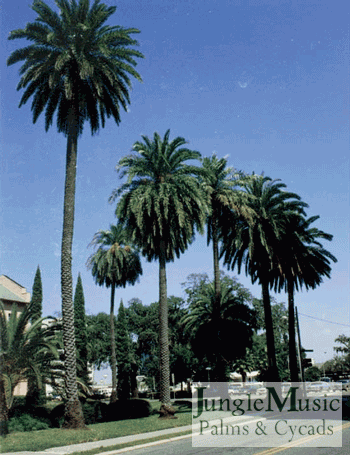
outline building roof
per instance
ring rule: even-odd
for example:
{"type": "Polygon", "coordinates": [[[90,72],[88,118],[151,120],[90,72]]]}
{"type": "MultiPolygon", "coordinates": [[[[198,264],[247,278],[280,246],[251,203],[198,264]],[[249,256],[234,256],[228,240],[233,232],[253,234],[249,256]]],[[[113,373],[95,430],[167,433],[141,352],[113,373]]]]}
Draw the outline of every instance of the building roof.
{"type": "Polygon", "coordinates": [[[25,288],[14,280],[9,277],[6,275],[1,275],[5,277],[20,287],[24,289],[25,289],[25,288]]]}
{"type": "Polygon", "coordinates": [[[3,300],[7,300],[17,302],[28,303],[25,299],[15,294],[10,291],[4,286],[0,284],[0,299],[3,300]]]}

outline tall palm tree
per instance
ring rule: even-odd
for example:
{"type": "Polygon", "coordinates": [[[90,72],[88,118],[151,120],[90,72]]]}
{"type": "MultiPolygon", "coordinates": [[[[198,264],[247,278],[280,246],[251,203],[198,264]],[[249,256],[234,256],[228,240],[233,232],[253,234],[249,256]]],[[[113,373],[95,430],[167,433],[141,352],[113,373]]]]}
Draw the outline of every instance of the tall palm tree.
{"type": "Polygon", "coordinates": [[[156,132],[152,140],[146,136],[142,136],[143,142],[136,142],[132,149],[137,153],[126,156],[119,161],[117,168],[121,177],[128,176],[128,181],[112,193],[111,201],[120,196],[116,211],[117,218],[129,228],[133,240],[141,249],[148,261],[159,260],[159,280],[160,362],[160,390],[161,412],[166,416],[174,412],[170,404],[168,317],[166,273],[166,263],[183,253],[194,238],[196,227],[202,233],[207,210],[206,197],[198,181],[195,177],[198,173],[198,168],[185,162],[189,160],[196,160],[200,158],[200,153],[184,147],[187,142],[180,136],[169,142],[170,129],[165,134],[163,140],[156,132]]]}
{"type": "Polygon", "coordinates": [[[117,397],[116,355],[116,346],[114,316],[115,289],[118,287],[124,287],[128,284],[134,284],[142,273],[142,269],[138,251],[130,244],[126,231],[120,224],[110,226],[110,230],[96,233],[90,245],[97,246],[97,250],[88,260],[87,265],[91,270],[97,284],[101,286],[111,287],[110,313],[110,332],[111,354],[112,386],[112,391],[110,399],[111,403],[116,401],[117,397]]]}
{"type": "Polygon", "coordinates": [[[10,33],[9,39],[24,38],[32,42],[29,46],[14,51],[7,60],[8,66],[23,61],[20,71],[21,77],[17,90],[25,89],[19,105],[23,105],[32,97],[33,123],[45,110],[45,127],[47,131],[52,124],[54,115],[57,111],[57,130],[67,136],[65,189],[64,194],[63,227],[61,253],[61,285],[67,397],[65,412],[65,427],[70,428],[80,428],[84,426],[84,422],[75,379],[76,375],[76,358],[73,317],[73,294],[71,265],[74,219],[76,170],[78,137],[82,134],[84,122],[89,121],[92,135],[97,132],[100,126],[104,127],[106,118],[113,117],[118,125],[121,121],[120,108],[126,109],[129,102],[130,75],[141,80],[134,68],[136,64],[135,57],[142,57],[141,53],[129,47],[139,44],[130,35],[140,32],[137,29],[103,25],[116,10],[96,0],[90,5],[90,0],[55,0],[60,12],[55,12],[41,0],[34,0],[32,8],[38,15],[35,21],[27,24],[25,28],[15,30],[10,33]]]}
{"type": "Polygon", "coordinates": [[[221,253],[224,257],[224,262],[232,269],[237,265],[239,274],[244,262],[246,275],[250,275],[253,283],[257,281],[261,284],[265,318],[268,362],[268,377],[270,381],[279,382],[279,375],[276,362],[275,347],[269,289],[275,282],[277,274],[282,268],[284,249],[281,249],[281,240],[292,217],[296,214],[302,214],[306,205],[297,194],[284,191],[286,185],[276,180],[260,175],[254,175],[242,185],[246,192],[252,196],[249,203],[254,213],[252,220],[250,221],[234,214],[222,230],[223,242],[221,253]]]}
{"type": "Polygon", "coordinates": [[[255,312],[245,302],[244,297],[235,291],[234,287],[222,282],[219,298],[219,309],[217,305],[217,299],[214,283],[210,283],[204,287],[202,293],[190,307],[188,312],[182,319],[181,323],[189,337],[194,351],[198,358],[206,359],[212,367],[211,379],[216,382],[224,382],[228,379],[226,373],[233,360],[243,357],[247,348],[251,346],[252,337],[256,324],[255,312]]]}
{"type": "Polygon", "coordinates": [[[242,180],[242,175],[233,168],[227,167],[227,162],[226,158],[218,159],[214,153],[211,157],[204,157],[202,160],[202,171],[200,180],[205,190],[209,196],[209,202],[210,210],[207,219],[207,245],[212,242],[213,248],[214,282],[215,294],[218,301],[220,298],[220,281],[219,258],[219,230],[221,225],[227,223],[227,216],[230,209],[234,210],[238,213],[245,217],[249,217],[250,214],[247,202],[247,194],[239,190],[239,185],[242,180]]]}
{"type": "Polygon", "coordinates": [[[58,334],[60,327],[54,318],[37,318],[31,325],[30,320],[36,317],[37,308],[32,304],[26,306],[20,314],[14,304],[9,319],[6,314],[2,302],[0,302],[0,406],[0,435],[7,434],[7,426],[8,410],[12,405],[15,387],[22,381],[33,380],[40,390],[44,383],[49,383],[54,376],[60,376],[60,372],[56,370],[55,361],[59,359],[60,340],[58,334]]]}
{"type": "Polygon", "coordinates": [[[283,289],[288,293],[289,333],[289,360],[291,379],[292,382],[298,382],[298,372],[295,337],[295,323],[294,290],[299,291],[303,286],[307,289],[313,289],[322,283],[322,276],[330,277],[331,268],[330,261],[337,262],[337,260],[331,253],[324,249],[318,239],[322,239],[331,241],[333,236],[311,226],[320,216],[314,216],[307,219],[297,214],[291,218],[291,219],[284,236],[281,240],[281,249],[286,243],[289,247],[284,249],[282,268],[279,273],[275,282],[275,291],[280,291],[283,289]]]}

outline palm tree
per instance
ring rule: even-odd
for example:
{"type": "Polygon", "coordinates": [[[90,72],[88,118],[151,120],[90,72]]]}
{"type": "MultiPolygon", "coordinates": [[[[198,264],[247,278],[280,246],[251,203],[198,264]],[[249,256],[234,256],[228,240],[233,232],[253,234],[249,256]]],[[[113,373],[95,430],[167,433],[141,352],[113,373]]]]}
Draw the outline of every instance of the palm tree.
{"type": "Polygon", "coordinates": [[[196,227],[202,233],[207,210],[206,197],[198,181],[194,175],[198,175],[198,168],[193,165],[185,164],[186,161],[200,159],[200,153],[183,147],[187,142],[180,136],[169,142],[170,129],[165,134],[163,140],[156,132],[152,140],[146,136],[142,136],[143,142],[136,142],[132,148],[137,154],[131,154],[121,159],[116,167],[121,177],[128,176],[128,181],[112,193],[111,201],[120,196],[116,211],[117,218],[129,228],[133,240],[141,249],[149,262],[155,259],[159,261],[159,315],[160,334],[159,338],[160,346],[160,390],[161,412],[166,416],[174,412],[170,404],[168,317],[166,273],[166,263],[173,260],[185,251],[194,238],[196,227]]]}
{"type": "Polygon", "coordinates": [[[281,291],[283,289],[288,293],[289,333],[289,360],[291,379],[292,382],[298,382],[298,372],[295,337],[295,322],[294,291],[304,286],[307,290],[312,289],[322,283],[322,276],[330,277],[331,268],[330,261],[337,262],[337,260],[331,253],[324,249],[318,239],[332,240],[333,236],[311,226],[320,216],[314,216],[307,219],[299,215],[295,215],[291,219],[288,227],[283,239],[281,239],[281,249],[283,244],[287,244],[288,248],[284,250],[282,269],[275,282],[275,290],[281,291]]]}
{"type": "Polygon", "coordinates": [[[211,379],[216,382],[227,382],[227,371],[233,360],[243,357],[246,352],[246,348],[251,346],[252,336],[256,325],[255,312],[246,304],[243,296],[235,291],[234,287],[222,281],[218,308],[214,282],[210,283],[203,288],[202,293],[189,308],[189,312],[181,320],[185,332],[189,335],[193,349],[198,358],[207,360],[212,367],[211,379]]]}
{"type": "Polygon", "coordinates": [[[214,283],[216,298],[220,300],[220,281],[219,258],[219,238],[220,226],[227,222],[228,212],[232,209],[244,217],[249,217],[250,214],[247,202],[247,194],[241,191],[237,188],[242,181],[242,174],[227,166],[227,160],[224,158],[218,159],[214,153],[211,157],[204,157],[202,160],[202,168],[201,183],[208,194],[210,202],[210,211],[207,218],[207,245],[212,241],[213,247],[214,283]]]}
{"type": "Polygon", "coordinates": [[[14,51],[7,61],[8,66],[24,60],[20,70],[21,78],[17,90],[25,89],[19,105],[23,105],[32,97],[33,123],[44,110],[46,132],[52,124],[54,115],[57,110],[57,130],[67,136],[65,189],[61,254],[61,289],[67,396],[65,411],[65,425],[68,429],[85,427],[75,379],[76,375],[76,367],[72,296],[73,292],[71,265],[74,218],[76,171],[78,137],[82,134],[84,122],[89,120],[92,134],[97,132],[100,126],[104,127],[106,118],[113,117],[117,124],[121,122],[120,107],[126,110],[130,101],[128,90],[131,86],[129,75],[142,80],[134,68],[136,64],[135,57],[142,57],[141,53],[129,47],[139,44],[130,35],[140,32],[137,29],[103,25],[117,9],[95,0],[90,8],[90,0],[55,0],[60,12],[56,13],[41,0],[34,0],[32,8],[38,15],[35,21],[27,24],[25,28],[12,31],[8,39],[25,38],[33,43],[28,46],[14,51]]]}
{"type": "Polygon", "coordinates": [[[276,362],[275,347],[269,289],[275,282],[277,275],[282,269],[284,251],[281,247],[281,240],[292,217],[296,214],[302,214],[306,205],[297,194],[284,191],[286,185],[268,177],[253,174],[250,179],[245,181],[242,185],[246,192],[252,196],[249,203],[254,215],[251,221],[232,214],[226,225],[222,230],[223,242],[221,253],[224,257],[224,261],[232,270],[237,265],[239,274],[243,263],[245,264],[245,273],[250,275],[253,283],[257,281],[261,284],[265,318],[268,362],[268,377],[270,381],[279,382],[279,375],[276,362]]]}
{"type": "Polygon", "coordinates": [[[97,246],[97,250],[88,260],[87,265],[91,270],[97,284],[101,286],[111,287],[110,313],[110,332],[111,354],[112,386],[112,391],[110,401],[112,403],[116,401],[117,397],[116,360],[116,348],[114,316],[115,289],[118,287],[124,287],[128,284],[134,284],[142,273],[142,269],[138,251],[130,244],[126,231],[120,224],[110,226],[110,230],[96,233],[90,245],[97,246]]]}
{"type": "Polygon", "coordinates": [[[36,315],[37,310],[34,305],[30,304],[20,314],[14,304],[9,319],[5,313],[3,303],[0,301],[0,364],[1,368],[0,375],[0,434],[7,434],[7,428],[8,410],[12,405],[15,388],[21,381],[33,380],[40,390],[44,383],[51,383],[52,378],[60,374],[56,370],[55,362],[59,359],[60,340],[58,334],[60,327],[54,318],[36,318],[32,324],[30,322],[36,315]]]}

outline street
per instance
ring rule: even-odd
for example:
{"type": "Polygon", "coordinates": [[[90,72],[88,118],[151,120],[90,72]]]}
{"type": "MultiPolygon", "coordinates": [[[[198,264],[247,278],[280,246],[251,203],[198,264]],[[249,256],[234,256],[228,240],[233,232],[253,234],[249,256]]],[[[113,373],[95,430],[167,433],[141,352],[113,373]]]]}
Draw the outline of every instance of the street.
{"type": "MultiPolygon", "coordinates": [[[[222,455],[226,454],[247,455],[271,455],[277,453],[284,453],[288,455],[348,455],[350,450],[350,424],[347,420],[338,423],[343,426],[342,433],[343,442],[342,447],[329,447],[325,448],[303,447],[299,447],[296,445],[288,447],[261,448],[247,447],[213,448],[207,448],[203,447],[197,448],[192,447],[192,436],[184,437],[175,441],[162,443],[161,441],[155,445],[149,446],[142,448],[128,451],[122,453],[129,453],[135,455],[180,455],[194,455],[198,454],[207,455],[222,455]]],[[[311,438],[309,438],[311,443],[311,438]]]]}

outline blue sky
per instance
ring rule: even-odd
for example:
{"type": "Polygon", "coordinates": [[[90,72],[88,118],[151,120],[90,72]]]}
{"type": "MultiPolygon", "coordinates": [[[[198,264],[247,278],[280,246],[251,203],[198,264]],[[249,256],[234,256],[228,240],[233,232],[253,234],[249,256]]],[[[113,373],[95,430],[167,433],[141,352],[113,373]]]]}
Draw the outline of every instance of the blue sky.
{"type": "MultiPolygon", "coordinates": [[[[297,293],[295,300],[299,311],[302,341],[305,348],[314,349],[313,356],[318,363],[333,356],[334,339],[341,333],[349,334],[349,20],[347,1],[309,1],[257,0],[253,1],[199,0],[170,2],[166,0],[123,0],[119,1],[105,0],[108,5],[117,5],[117,11],[108,23],[139,28],[139,48],[146,58],[139,62],[137,69],[143,78],[143,83],[134,82],[129,113],[123,113],[119,128],[112,120],[92,138],[87,124],[79,142],[73,262],[74,287],[79,271],[82,275],[87,313],[109,312],[109,290],[96,286],[85,264],[92,250],[87,248],[95,232],[109,227],[114,220],[115,205],[107,204],[111,192],[121,184],[114,167],[143,133],[151,137],[156,130],[162,135],[170,127],[171,137],[182,136],[189,141],[189,147],[208,157],[215,151],[219,157],[228,155],[228,164],[247,172],[264,173],[272,178],[280,178],[291,191],[298,193],[309,206],[308,215],[321,215],[316,227],[334,235],[334,240],[324,246],[339,259],[332,269],[332,278],[313,291],[297,293]],[[337,323],[331,324],[305,315],[337,323]]],[[[2,89],[1,100],[1,118],[2,148],[0,196],[1,209],[0,274],[8,275],[31,291],[37,264],[42,270],[45,316],[60,311],[60,255],[66,139],[53,127],[45,134],[43,118],[33,125],[29,102],[18,110],[21,93],[16,91],[20,64],[7,68],[3,57],[1,64],[2,89]]],[[[212,277],[212,254],[204,237],[200,235],[181,258],[168,265],[168,295],[184,296],[181,284],[190,273],[207,273],[212,277]]],[[[29,8],[30,2],[14,0],[3,4],[1,11],[2,56],[7,57],[14,49],[27,45],[25,40],[7,41],[8,33],[35,19],[35,13],[29,8]]],[[[143,275],[136,286],[116,290],[116,298],[125,302],[137,296],[146,304],[158,300],[158,264],[143,262],[143,275]]],[[[238,278],[258,298],[261,293],[259,286],[250,284],[250,279],[242,275],[238,278]]],[[[288,301],[284,293],[276,296],[278,301],[288,301]]],[[[55,8],[53,0],[47,0],[50,6],[55,8]]]]}

